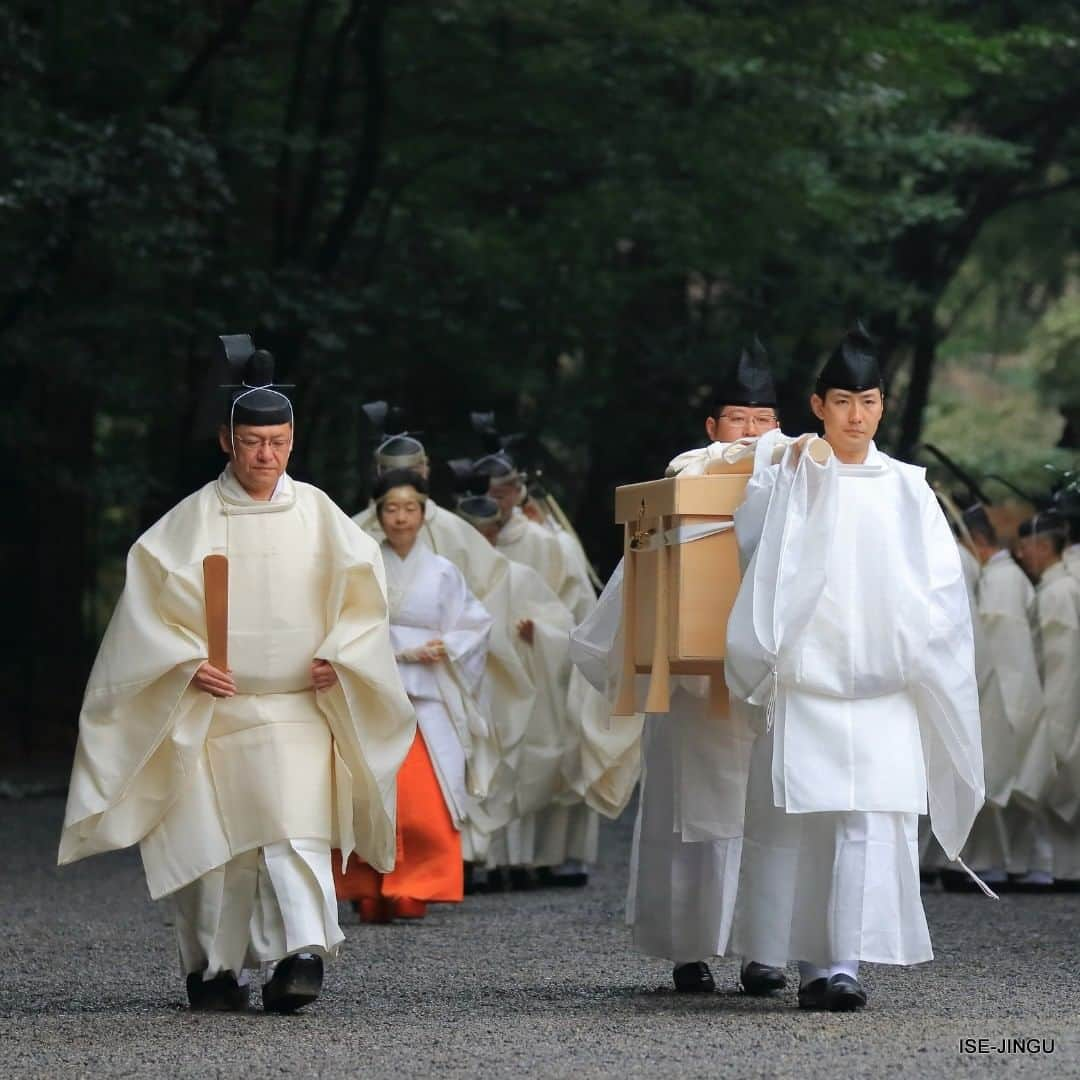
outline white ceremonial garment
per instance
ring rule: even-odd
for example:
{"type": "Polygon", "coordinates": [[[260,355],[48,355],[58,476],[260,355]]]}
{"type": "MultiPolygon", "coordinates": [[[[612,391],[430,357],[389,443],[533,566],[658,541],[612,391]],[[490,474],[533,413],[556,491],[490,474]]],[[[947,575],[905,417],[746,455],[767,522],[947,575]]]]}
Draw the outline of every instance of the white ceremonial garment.
{"type": "Polygon", "coordinates": [[[201,970],[205,981],[227,971],[239,977],[244,968],[254,968],[298,952],[311,952],[330,957],[336,956],[344,937],[338,924],[329,845],[322,841],[299,839],[276,842],[237,856],[176,891],[173,896],[181,970],[184,975],[201,970]]]}
{"type": "MultiPolygon", "coordinates": [[[[621,560],[602,592],[594,612],[571,634],[571,657],[582,674],[609,704],[606,716],[595,718],[584,743],[593,752],[585,767],[585,790],[591,806],[610,817],[617,817],[626,806],[639,775],[641,780],[625,915],[637,950],[682,964],[725,952],[729,935],[739,869],[748,768],[760,710],[732,701],[725,716],[711,711],[708,676],[673,676],[670,711],[666,714],[610,716],[620,672],[623,564],[621,560]]],[[[648,677],[637,677],[637,701],[644,701],[648,677]]],[[[720,452],[733,444],[713,444],[720,452]]]]}
{"type": "Polygon", "coordinates": [[[538,574],[529,567],[509,561],[511,624],[509,631],[520,658],[536,688],[534,710],[522,745],[514,789],[506,793],[512,800],[512,810],[491,815],[496,819],[509,818],[508,823],[492,836],[488,866],[528,866],[534,863],[536,835],[536,813],[548,806],[569,787],[563,770],[567,746],[577,746],[567,711],[567,698],[571,669],[569,659],[569,633],[574,624],[570,612],[538,574]],[[517,628],[522,620],[531,620],[533,627],[532,643],[522,640],[517,628]]]}
{"type": "Polygon", "coordinates": [[[394,664],[387,618],[383,566],[377,549],[319,489],[284,478],[280,495],[271,502],[254,502],[229,470],[178,505],[138,540],[129,554],[125,587],[97,656],[84,701],[59,857],[60,864],[139,842],[150,893],[154,899],[173,892],[245,853],[286,840],[316,841],[357,855],[380,870],[392,870],[396,851],[396,775],[413,739],[415,719],[394,664]],[[202,559],[213,552],[230,558],[229,663],[239,692],[231,698],[216,698],[191,686],[192,675],[207,656],[202,559]],[[335,687],[316,693],[310,683],[313,658],[330,661],[339,679],[335,687]]]}
{"type": "Polygon", "coordinates": [[[492,617],[469,591],[462,573],[449,561],[417,542],[403,560],[385,540],[381,547],[386,568],[391,640],[404,687],[415,709],[418,722],[452,820],[458,829],[473,815],[476,803],[488,795],[500,759],[499,746],[489,719],[490,703],[484,674],[492,617]],[[421,663],[409,657],[436,637],[444,642],[447,656],[438,663],[421,663]]]}
{"type": "Polygon", "coordinates": [[[1055,779],[1048,785],[1045,801],[1049,836],[1053,851],[1053,872],[1055,879],[1080,880],[1080,581],[1069,573],[1062,561],[1044,571],[1036,589],[1037,643],[1043,685],[1044,721],[1057,766],[1055,779]]]}
{"type": "Polygon", "coordinates": [[[596,604],[596,596],[586,574],[579,573],[574,566],[574,559],[567,553],[555,532],[527,518],[520,508],[515,508],[510,518],[500,529],[496,542],[499,553],[516,562],[529,566],[539,574],[579,622],[585,618],[596,604]]]}
{"type": "MultiPolygon", "coordinates": [[[[429,498],[425,504],[425,520],[416,540],[449,561],[463,574],[469,590],[493,618],[486,663],[490,697],[490,719],[500,750],[500,763],[483,807],[488,820],[482,822],[479,806],[473,804],[471,822],[462,834],[463,851],[466,861],[482,861],[486,856],[486,837],[509,821],[520,753],[534,707],[536,689],[520,658],[508,629],[512,621],[508,561],[471,525],[429,498]]],[[[380,543],[385,539],[373,504],[353,517],[353,521],[380,543]]]]}
{"type": "Polygon", "coordinates": [[[948,858],[957,858],[983,800],[984,784],[970,607],[956,545],[921,470],[890,459],[871,445],[864,465],[845,466],[831,454],[824,466],[788,448],[780,465],[768,465],[762,446],[744,502],[734,515],[740,550],[751,557],[728,625],[727,678],[733,694],[766,707],[772,731],[755,749],[732,945],[748,959],[775,965],[798,959],[820,966],[860,960],[905,964],[931,957],[919,895],[917,815],[930,808],[932,827],[948,858]]]}
{"type": "MultiPolygon", "coordinates": [[[[596,605],[596,597],[588,578],[577,575],[558,539],[550,530],[528,519],[519,508],[515,508],[510,518],[500,529],[496,542],[499,552],[512,561],[525,565],[536,571],[578,621],[588,616],[596,605]]],[[[597,854],[598,822],[582,795],[567,792],[558,803],[538,811],[535,823],[536,866],[557,866],[569,859],[594,863],[597,854]]],[[[574,738],[564,746],[564,758],[568,763],[581,754],[582,710],[588,707],[587,691],[583,686],[573,685],[568,690],[567,711],[574,722],[567,731],[574,738]]]]}
{"type": "Polygon", "coordinates": [[[1009,816],[1005,813],[1018,783],[1025,755],[1035,736],[1043,704],[1031,622],[1034,591],[1028,579],[1006,550],[997,551],[981,568],[977,584],[975,607],[975,636],[987,801],[977,818],[961,857],[975,870],[1003,870],[1012,864],[1009,816]]]}
{"type": "Polygon", "coordinates": [[[1080,579],[1080,543],[1073,543],[1066,547],[1062,555],[1062,560],[1068,572],[1075,578],[1080,579]]]}

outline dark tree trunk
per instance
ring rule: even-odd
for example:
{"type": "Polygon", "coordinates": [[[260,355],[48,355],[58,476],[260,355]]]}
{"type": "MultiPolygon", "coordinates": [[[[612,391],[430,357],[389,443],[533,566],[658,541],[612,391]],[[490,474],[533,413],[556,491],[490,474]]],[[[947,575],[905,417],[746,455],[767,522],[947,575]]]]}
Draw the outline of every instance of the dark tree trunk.
{"type": "Polygon", "coordinates": [[[937,354],[938,334],[935,317],[936,303],[928,301],[915,312],[912,322],[914,333],[913,352],[910,378],[898,435],[897,455],[902,460],[912,460],[917,446],[921,439],[925,410],[928,403],[937,354]]]}

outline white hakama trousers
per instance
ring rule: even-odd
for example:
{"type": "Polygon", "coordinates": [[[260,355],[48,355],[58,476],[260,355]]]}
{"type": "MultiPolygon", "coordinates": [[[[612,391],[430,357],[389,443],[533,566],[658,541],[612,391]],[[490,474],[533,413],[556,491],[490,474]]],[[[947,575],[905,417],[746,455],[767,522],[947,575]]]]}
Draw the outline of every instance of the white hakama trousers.
{"type": "Polygon", "coordinates": [[[821,969],[852,968],[860,961],[906,965],[932,960],[931,942],[920,895],[917,814],[885,811],[833,811],[791,814],[774,805],[772,769],[773,737],[759,738],[752,755],[741,869],[732,933],[731,950],[748,960],[779,967],[800,960],[821,969]]]}
{"type": "Polygon", "coordinates": [[[729,935],[739,872],[741,838],[684,841],[676,814],[677,805],[675,748],[676,728],[667,716],[647,716],[643,733],[642,754],[643,766],[631,861],[626,920],[632,928],[634,947],[647,955],[668,959],[677,964],[699,961],[724,952],[729,935]]]}
{"type": "Polygon", "coordinates": [[[239,977],[243,969],[279,960],[296,952],[310,952],[333,957],[345,939],[339,927],[329,844],[319,840],[293,839],[274,843],[242,853],[175,892],[176,929],[182,973],[203,972],[206,980],[228,971],[239,977]]]}
{"type": "Polygon", "coordinates": [[[539,867],[557,867],[571,860],[587,865],[595,863],[598,855],[599,816],[582,801],[571,805],[552,804],[533,815],[533,823],[523,820],[523,828],[534,827],[532,865],[539,867]]]}
{"type": "Polygon", "coordinates": [[[1037,809],[1021,804],[1014,798],[1004,813],[1009,835],[1009,855],[1007,866],[1009,873],[1022,875],[1033,873],[1051,876],[1055,871],[1055,845],[1051,832],[1050,820],[1053,815],[1041,808],[1037,809]]]}

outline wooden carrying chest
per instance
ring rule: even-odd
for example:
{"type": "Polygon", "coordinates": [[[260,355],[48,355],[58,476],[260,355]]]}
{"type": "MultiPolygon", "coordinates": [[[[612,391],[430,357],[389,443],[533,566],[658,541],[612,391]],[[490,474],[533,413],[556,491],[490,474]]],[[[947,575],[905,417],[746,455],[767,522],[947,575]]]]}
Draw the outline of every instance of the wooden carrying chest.
{"type": "Polygon", "coordinates": [[[710,675],[721,684],[727,623],[740,583],[738,551],[732,522],[734,511],[742,501],[754,462],[748,459],[708,475],[675,477],[618,487],[615,494],[615,521],[624,526],[624,575],[622,631],[623,655],[619,696],[613,713],[626,716],[634,712],[634,675],[640,672],[650,674],[645,712],[667,712],[670,706],[670,674],[710,675]]]}

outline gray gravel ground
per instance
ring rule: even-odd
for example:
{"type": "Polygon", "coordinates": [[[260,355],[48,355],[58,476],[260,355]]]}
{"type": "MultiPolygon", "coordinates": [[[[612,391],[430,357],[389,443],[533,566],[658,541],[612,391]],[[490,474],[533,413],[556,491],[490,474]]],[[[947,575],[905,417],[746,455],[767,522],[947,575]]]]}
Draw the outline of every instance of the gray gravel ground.
{"type": "Polygon", "coordinates": [[[736,962],[724,959],[713,964],[721,991],[704,999],[673,994],[668,964],[635,955],[621,920],[631,824],[629,817],[603,828],[601,863],[588,889],[468,898],[462,907],[438,907],[424,923],[364,927],[343,911],[347,951],[329,970],[324,995],[309,1011],[290,1017],[192,1014],[187,1010],[165,906],[148,901],[137,853],[98,857],[59,871],[53,864],[63,803],[56,796],[0,801],[0,973],[0,1075],[15,1077],[347,1077],[640,1077],[916,1077],[961,1075],[1080,1076],[1080,896],[982,898],[928,892],[925,899],[938,959],[916,968],[864,968],[871,1004],[862,1014],[799,1013],[792,991],[775,1000],[748,999],[735,992],[736,962]],[[1053,1054],[961,1054],[960,1038],[1053,1040],[1053,1054]]]}

